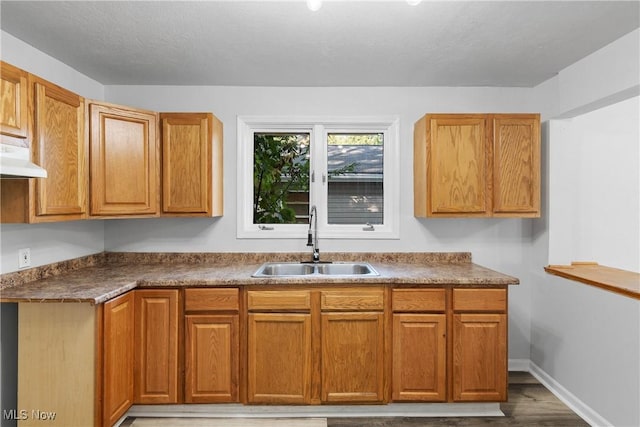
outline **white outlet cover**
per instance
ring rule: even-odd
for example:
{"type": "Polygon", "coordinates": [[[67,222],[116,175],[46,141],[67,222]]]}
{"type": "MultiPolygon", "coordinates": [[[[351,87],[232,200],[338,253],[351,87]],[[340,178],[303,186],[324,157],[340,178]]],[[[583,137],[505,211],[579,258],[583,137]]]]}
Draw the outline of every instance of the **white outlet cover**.
{"type": "Polygon", "coordinates": [[[31,266],[31,259],[30,250],[29,248],[25,248],[23,249],[19,249],[19,268],[26,268],[31,266]]]}

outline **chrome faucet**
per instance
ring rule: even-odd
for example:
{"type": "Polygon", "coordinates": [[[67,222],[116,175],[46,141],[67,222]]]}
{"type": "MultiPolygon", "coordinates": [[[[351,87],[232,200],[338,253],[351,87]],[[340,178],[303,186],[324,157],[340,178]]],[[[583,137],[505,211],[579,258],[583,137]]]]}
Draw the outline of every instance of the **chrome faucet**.
{"type": "Polygon", "coordinates": [[[307,246],[313,247],[312,259],[314,263],[320,262],[320,256],[318,244],[317,223],[317,210],[315,205],[313,205],[310,210],[309,217],[309,222],[308,237],[307,246]],[[313,222],[313,235],[312,232],[312,220],[313,222]]]}

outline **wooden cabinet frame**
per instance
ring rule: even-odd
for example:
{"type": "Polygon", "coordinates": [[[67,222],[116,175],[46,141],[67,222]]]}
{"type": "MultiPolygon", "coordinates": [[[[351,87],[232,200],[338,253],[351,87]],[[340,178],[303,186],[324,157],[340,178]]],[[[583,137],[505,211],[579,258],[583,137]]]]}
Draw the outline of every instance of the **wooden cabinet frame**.
{"type": "Polygon", "coordinates": [[[540,114],[427,114],[414,125],[414,216],[419,217],[540,217],[540,114]]]}

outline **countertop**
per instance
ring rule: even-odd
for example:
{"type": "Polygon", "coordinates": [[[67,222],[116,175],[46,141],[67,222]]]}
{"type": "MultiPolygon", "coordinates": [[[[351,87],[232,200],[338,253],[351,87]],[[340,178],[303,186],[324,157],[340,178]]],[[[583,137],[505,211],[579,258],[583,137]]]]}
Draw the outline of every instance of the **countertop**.
{"type": "Polygon", "coordinates": [[[374,284],[392,284],[398,286],[433,286],[444,285],[467,286],[501,286],[520,284],[518,279],[472,263],[470,253],[396,253],[324,254],[323,259],[336,261],[368,261],[380,276],[306,276],[263,278],[250,277],[263,262],[288,262],[306,260],[308,253],[241,254],[237,253],[176,254],[136,253],[104,253],[83,258],[19,272],[1,275],[0,298],[1,302],[85,302],[99,304],[135,288],[242,286],[281,285],[320,285],[343,284],[363,285],[374,284]]]}

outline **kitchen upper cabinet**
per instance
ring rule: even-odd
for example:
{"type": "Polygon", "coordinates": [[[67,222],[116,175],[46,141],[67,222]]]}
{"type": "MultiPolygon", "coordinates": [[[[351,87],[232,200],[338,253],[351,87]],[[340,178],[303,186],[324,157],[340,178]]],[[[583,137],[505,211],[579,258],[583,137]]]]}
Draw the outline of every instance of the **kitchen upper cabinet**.
{"type": "Polygon", "coordinates": [[[159,181],[160,177],[158,140],[156,137],[157,113],[122,106],[100,103],[91,103],[89,107],[90,111],[90,215],[96,217],[146,217],[159,215],[159,181]]]}
{"type": "Polygon", "coordinates": [[[218,289],[185,289],[185,398],[185,403],[204,403],[239,402],[239,314],[238,288],[218,289]]]}
{"type": "Polygon", "coordinates": [[[221,216],[223,212],[223,198],[222,139],[222,123],[210,113],[161,113],[160,118],[162,129],[162,215],[171,216],[221,216]]]}
{"type": "Polygon", "coordinates": [[[25,71],[4,62],[0,61],[0,132],[3,142],[8,139],[15,138],[15,145],[27,146],[28,119],[27,82],[28,73],[25,71]]]}
{"type": "Polygon", "coordinates": [[[493,216],[526,216],[539,217],[540,213],[540,120],[539,115],[503,115],[493,115],[493,216]]]}
{"type": "Polygon", "coordinates": [[[393,363],[392,398],[395,401],[447,401],[446,376],[447,371],[446,356],[446,298],[445,289],[394,289],[392,294],[393,322],[393,344],[392,349],[393,363]]]}
{"type": "Polygon", "coordinates": [[[536,217],[540,215],[539,201],[540,197],[540,119],[538,114],[428,114],[418,121],[414,128],[414,215],[421,217],[536,217]]]}
{"type": "Polygon", "coordinates": [[[453,401],[505,401],[507,397],[507,300],[507,289],[453,289],[453,353],[452,357],[453,373],[453,401]]]}
{"type": "Polygon", "coordinates": [[[179,336],[178,318],[179,312],[179,294],[177,289],[140,289],[135,291],[135,372],[134,403],[142,404],[179,403],[179,389],[180,385],[178,364],[179,358],[178,344],[179,336]]]}
{"type": "Polygon", "coordinates": [[[321,327],[322,375],[321,379],[322,401],[331,403],[346,402],[364,402],[379,403],[385,400],[384,385],[385,370],[384,357],[385,346],[384,295],[383,289],[350,289],[323,291],[321,295],[321,327]]]}
{"type": "Polygon", "coordinates": [[[30,129],[32,160],[47,170],[48,178],[41,179],[2,180],[2,222],[25,222],[32,223],[83,219],[87,217],[88,207],[88,145],[85,133],[85,103],[83,98],[71,92],[33,75],[28,75],[29,102],[32,119],[30,129]]]}
{"type": "Polygon", "coordinates": [[[112,426],[130,408],[134,400],[134,292],[129,292],[105,303],[103,315],[103,350],[102,381],[103,391],[102,396],[103,400],[102,413],[103,425],[112,426]]]}

